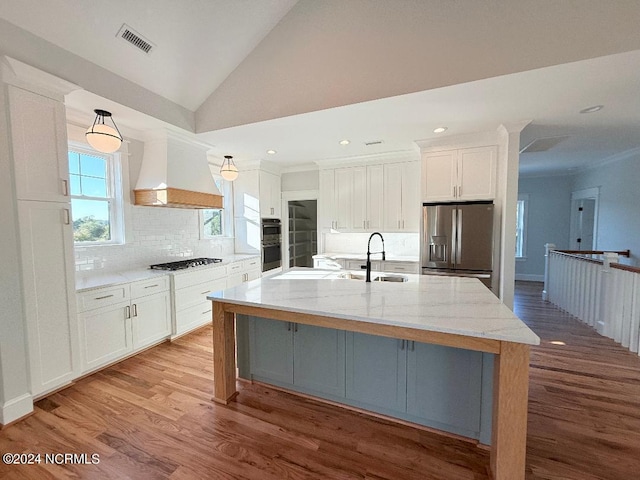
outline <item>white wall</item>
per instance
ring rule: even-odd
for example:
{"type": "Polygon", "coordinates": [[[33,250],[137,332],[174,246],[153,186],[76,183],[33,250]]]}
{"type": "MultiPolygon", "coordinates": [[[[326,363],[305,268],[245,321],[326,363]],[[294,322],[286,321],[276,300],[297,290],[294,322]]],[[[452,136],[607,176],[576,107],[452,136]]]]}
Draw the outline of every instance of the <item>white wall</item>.
{"type": "Polygon", "coordinates": [[[559,249],[569,249],[570,205],[573,176],[548,176],[546,177],[520,177],[519,182],[519,194],[527,194],[529,200],[528,205],[526,231],[526,259],[516,260],[516,279],[542,281],[545,267],[544,263],[545,243],[555,243],[559,249]]]}
{"type": "Polygon", "coordinates": [[[319,189],[319,170],[311,170],[313,171],[290,172],[281,174],[281,187],[282,191],[294,191],[317,190],[319,189]]]}
{"type": "Polygon", "coordinates": [[[621,257],[620,262],[636,266],[640,265],[640,216],[639,212],[640,198],[640,153],[636,152],[632,157],[607,164],[581,172],[573,178],[572,191],[595,187],[599,187],[600,191],[598,221],[597,250],[623,250],[630,249],[632,255],[630,259],[621,257]]]}

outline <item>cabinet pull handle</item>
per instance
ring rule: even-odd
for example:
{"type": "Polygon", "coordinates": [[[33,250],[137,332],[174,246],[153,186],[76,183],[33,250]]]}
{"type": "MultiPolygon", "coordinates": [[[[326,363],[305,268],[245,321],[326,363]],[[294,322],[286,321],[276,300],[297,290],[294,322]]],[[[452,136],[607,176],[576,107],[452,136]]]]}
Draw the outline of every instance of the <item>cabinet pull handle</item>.
{"type": "Polygon", "coordinates": [[[93,298],[96,300],[100,300],[113,297],[115,295],[111,294],[109,295],[107,295],[93,298]]]}
{"type": "Polygon", "coordinates": [[[461,197],[462,193],[461,194],[462,190],[461,186],[458,186],[458,197],[461,197]]]}
{"type": "Polygon", "coordinates": [[[291,322],[287,322],[287,331],[291,331],[291,322]]]}
{"type": "Polygon", "coordinates": [[[415,341],[411,341],[411,351],[414,351],[415,349],[415,341]]]}
{"type": "Polygon", "coordinates": [[[138,315],[137,308],[137,304],[133,304],[133,317],[137,317],[138,315]]]}
{"type": "Polygon", "coordinates": [[[158,285],[160,284],[155,284],[153,285],[146,286],[143,288],[147,289],[148,288],[152,288],[160,286],[158,285]]]}
{"type": "Polygon", "coordinates": [[[405,348],[405,340],[401,340],[401,350],[404,350],[405,348]]]}
{"type": "Polygon", "coordinates": [[[210,313],[213,311],[210,309],[208,310],[207,310],[201,313],[204,314],[202,315],[210,313]]]}
{"type": "Polygon", "coordinates": [[[206,292],[201,292],[201,295],[205,295],[211,292],[209,291],[204,291],[206,292]]]}
{"type": "Polygon", "coordinates": [[[454,185],[452,185],[452,195],[455,199],[456,195],[456,186],[454,185]]]}
{"type": "Polygon", "coordinates": [[[294,333],[298,331],[298,324],[296,323],[292,324],[294,325],[294,333]]]}
{"type": "Polygon", "coordinates": [[[69,196],[69,191],[68,180],[63,179],[62,181],[63,187],[63,195],[65,196],[69,196]]]}
{"type": "Polygon", "coordinates": [[[131,311],[130,306],[126,306],[125,309],[125,319],[130,319],[131,317],[131,311]]]}
{"type": "Polygon", "coordinates": [[[70,213],[69,209],[64,209],[64,224],[66,225],[70,225],[70,213]]]}

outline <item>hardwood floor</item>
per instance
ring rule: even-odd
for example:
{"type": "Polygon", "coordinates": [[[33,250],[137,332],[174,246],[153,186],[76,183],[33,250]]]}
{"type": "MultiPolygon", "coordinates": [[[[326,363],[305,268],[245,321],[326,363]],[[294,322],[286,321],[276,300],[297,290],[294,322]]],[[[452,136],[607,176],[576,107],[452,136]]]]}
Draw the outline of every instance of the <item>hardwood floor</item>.
{"type": "MultiPolygon", "coordinates": [[[[51,464],[0,466],[0,479],[101,478],[162,479],[416,479],[487,480],[488,452],[471,443],[357,413],[257,385],[240,384],[238,400],[225,407],[212,403],[212,359],[210,327],[168,344],[164,344],[93,375],[37,403],[34,415],[0,432],[0,453],[82,453],[99,455],[99,464],[51,464]]],[[[640,469],[640,358],[540,300],[540,284],[522,282],[516,288],[516,312],[542,339],[541,345],[532,349],[527,457],[527,479],[615,480],[636,478],[640,469]],[[554,340],[567,345],[553,345],[554,340]]]]}

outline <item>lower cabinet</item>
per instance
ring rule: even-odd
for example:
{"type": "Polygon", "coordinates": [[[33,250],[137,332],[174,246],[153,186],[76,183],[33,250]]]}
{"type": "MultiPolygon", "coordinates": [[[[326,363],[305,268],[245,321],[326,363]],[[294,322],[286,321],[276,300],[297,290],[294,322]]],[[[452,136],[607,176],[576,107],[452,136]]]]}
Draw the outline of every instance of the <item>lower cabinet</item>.
{"type": "Polygon", "coordinates": [[[238,361],[241,374],[247,370],[243,362],[250,361],[249,378],[284,387],[469,437],[480,439],[482,443],[489,444],[491,436],[492,388],[492,371],[493,355],[473,351],[365,334],[252,317],[248,317],[248,332],[242,319],[238,331],[238,346],[243,344],[242,336],[247,332],[249,352],[239,347],[238,361]]]}
{"type": "Polygon", "coordinates": [[[157,278],[109,288],[91,290],[78,294],[80,341],[82,349],[82,371],[88,372],[118,360],[123,357],[167,338],[171,332],[170,296],[168,277],[157,278]]]}
{"type": "Polygon", "coordinates": [[[334,396],[345,396],[345,332],[337,330],[253,317],[249,317],[250,353],[251,375],[255,380],[272,381],[284,386],[293,385],[312,393],[334,396]]]}

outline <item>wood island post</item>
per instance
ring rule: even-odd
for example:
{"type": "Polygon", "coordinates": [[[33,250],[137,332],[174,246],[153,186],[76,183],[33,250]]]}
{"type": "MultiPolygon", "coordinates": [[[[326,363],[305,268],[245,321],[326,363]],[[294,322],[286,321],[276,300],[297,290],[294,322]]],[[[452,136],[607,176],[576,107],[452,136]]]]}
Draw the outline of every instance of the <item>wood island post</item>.
{"type": "Polygon", "coordinates": [[[213,401],[225,405],[232,401],[237,395],[236,382],[235,341],[235,313],[225,310],[225,303],[218,301],[213,301],[213,356],[214,378],[214,394],[213,401]]]}

